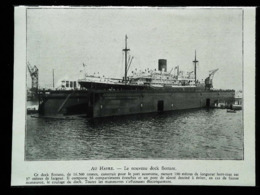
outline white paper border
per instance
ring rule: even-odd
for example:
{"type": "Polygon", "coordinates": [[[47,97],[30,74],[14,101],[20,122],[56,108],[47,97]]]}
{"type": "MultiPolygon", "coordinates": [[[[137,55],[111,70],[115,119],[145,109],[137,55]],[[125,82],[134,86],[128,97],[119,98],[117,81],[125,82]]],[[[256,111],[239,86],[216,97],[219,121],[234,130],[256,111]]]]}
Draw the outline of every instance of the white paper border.
{"type": "MultiPolygon", "coordinates": [[[[87,172],[92,165],[121,167],[126,166],[163,166],[175,166],[179,171],[184,172],[204,171],[213,172],[237,172],[241,175],[239,181],[225,181],[221,180],[218,182],[214,180],[213,182],[207,181],[200,181],[196,180],[192,181],[175,181],[173,185],[218,185],[241,186],[255,186],[255,7],[250,7],[242,8],[244,11],[244,73],[243,71],[244,84],[243,88],[244,98],[244,160],[99,160],[65,161],[24,161],[25,133],[25,125],[26,91],[25,85],[26,79],[26,7],[15,7],[15,34],[14,73],[13,126],[12,164],[12,171],[11,186],[21,186],[25,185],[25,176],[31,176],[35,173],[56,172],[64,173],[71,172],[87,172]]],[[[141,7],[145,9],[150,7],[141,7]]],[[[194,6],[192,9],[198,8],[194,6]]]]}

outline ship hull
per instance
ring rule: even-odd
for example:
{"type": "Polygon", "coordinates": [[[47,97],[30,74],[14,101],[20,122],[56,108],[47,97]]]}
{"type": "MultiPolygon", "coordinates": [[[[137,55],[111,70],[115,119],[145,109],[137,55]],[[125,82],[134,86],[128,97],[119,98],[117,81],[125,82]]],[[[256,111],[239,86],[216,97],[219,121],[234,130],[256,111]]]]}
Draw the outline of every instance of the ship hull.
{"type": "Polygon", "coordinates": [[[95,90],[93,91],[61,91],[57,92],[53,91],[46,95],[41,94],[40,97],[42,97],[40,106],[39,107],[39,115],[44,116],[71,115],[83,115],[90,118],[96,118],[105,117],[126,115],[159,112],[189,109],[209,107],[213,107],[220,102],[224,102],[230,106],[234,101],[235,92],[231,90],[227,91],[220,90],[218,91],[157,91],[153,90],[133,91],[109,91],[95,90]]]}

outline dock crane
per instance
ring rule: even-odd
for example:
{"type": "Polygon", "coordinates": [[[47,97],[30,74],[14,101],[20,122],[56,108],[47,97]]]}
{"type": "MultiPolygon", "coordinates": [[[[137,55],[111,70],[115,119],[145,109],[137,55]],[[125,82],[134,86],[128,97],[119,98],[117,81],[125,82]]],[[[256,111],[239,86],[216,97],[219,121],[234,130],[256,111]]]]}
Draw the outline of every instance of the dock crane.
{"type": "Polygon", "coordinates": [[[210,71],[209,70],[209,75],[205,80],[205,89],[208,90],[206,89],[211,90],[209,89],[213,88],[213,82],[212,82],[214,75],[218,70],[219,69],[215,69],[210,71]]]}
{"type": "Polygon", "coordinates": [[[38,91],[38,69],[34,64],[33,68],[28,61],[27,63],[27,67],[31,77],[32,83],[31,87],[31,91],[35,93],[38,91]]]}

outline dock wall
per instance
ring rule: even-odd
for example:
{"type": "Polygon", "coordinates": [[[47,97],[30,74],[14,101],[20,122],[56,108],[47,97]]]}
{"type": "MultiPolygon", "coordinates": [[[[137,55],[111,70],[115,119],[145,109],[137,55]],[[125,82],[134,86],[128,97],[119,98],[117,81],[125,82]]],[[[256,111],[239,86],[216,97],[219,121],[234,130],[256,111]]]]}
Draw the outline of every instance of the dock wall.
{"type": "Polygon", "coordinates": [[[160,91],[132,91],[79,91],[53,92],[47,95],[41,95],[42,99],[39,108],[39,114],[44,116],[65,115],[74,115],[81,114],[95,118],[113,116],[136,114],[158,112],[197,108],[208,107],[213,107],[216,103],[224,102],[231,105],[234,101],[234,91],[182,91],[174,92],[160,91]]]}
{"type": "Polygon", "coordinates": [[[77,114],[82,114],[86,113],[86,107],[88,106],[89,100],[89,94],[87,93],[76,93],[73,91],[69,92],[59,93],[54,93],[46,95],[42,95],[42,102],[39,107],[39,113],[40,115],[51,116],[56,115],[77,114]]]}
{"type": "Polygon", "coordinates": [[[210,107],[219,102],[225,102],[230,103],[234,102],[234,91],[212,91],[204,92],[206,91],[198,92],[159,92],[134,92],[118,92],[98,93],[96,94],[95,103],[93,107],[93,118],[102,117],[113,116],[133,114],[146,113],[168,111],[197,108],[206,107],[210,107]]]}

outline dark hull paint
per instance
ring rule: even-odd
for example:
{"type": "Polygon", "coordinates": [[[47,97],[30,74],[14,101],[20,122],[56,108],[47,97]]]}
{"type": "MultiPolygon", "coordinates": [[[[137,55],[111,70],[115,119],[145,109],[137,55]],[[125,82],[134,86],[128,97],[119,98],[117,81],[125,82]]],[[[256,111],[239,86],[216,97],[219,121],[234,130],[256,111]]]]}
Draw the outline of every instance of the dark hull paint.
{"type": "Polygon", "coordinates": [[[39,114],[43,116],[73,115],[80,115],[84,114],[87,117],[95,118],[104,117],[125,115],[158,112],[197,108],[210,107],[219,102],[225,102],[231,105],[234,101],[235,92],[231,90],[229,91],[157,91],[153,90],[133,91],[104,91],[100,90],[90,91],[83,91],[53,91],[48,94],[41,94],[39,110],[39,114]]]}
{"type": "MultiPolygon", "coordinates": [[[[124,84],[123,82],[119,83],[104,83],[94,82],[80,81],[78,82],[82,88],[96,90],[135,90],[156,90],[154,89],[161,90],[169,90],[173,91],[177,88],[173,88],[172,85],[163,84],[165,85],[162,87],[155,87],[148,85],[142,84],[144,85],[130,84],[124,84]]],[[[200,89],[198,90],[202,90],[205,88],[197,87],[192,87],[183,85],[178,87],[182,88],[183,86],[186,88],[188,88],[194,90],[194,91],[200,89]]]]}
{"type": "Polygon", "coordinates": [[[172,92],[150,93],[152,92],[134,93],[110,93],[100,94],[100,98],[98,98],[93,108],[93,118],[102,117],[113,116],[133,114],[158,112],[197,108],[208,107],[214,106],[215,103],[223,101],[231,105],[234,100],[234,93],[232,92],[182,92],[178,92],[170,93],[172,92]]]}
{"type": "Polygon", "coordinates": [[[121,83],[107,83],[91,82],[83,81],[85,82],[79,81],[80,86],[87,89],[100,89],[105,90],[110,89],[119,90],[142,90],[151,88],[149,86],[141,85],[134,85],[121,83]]]}

